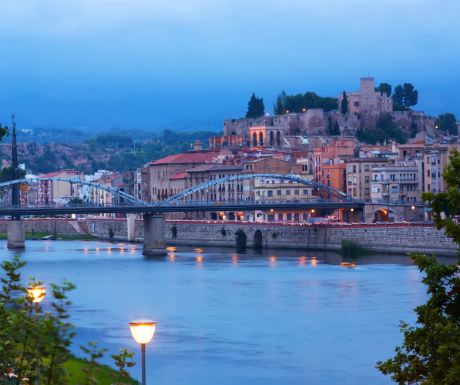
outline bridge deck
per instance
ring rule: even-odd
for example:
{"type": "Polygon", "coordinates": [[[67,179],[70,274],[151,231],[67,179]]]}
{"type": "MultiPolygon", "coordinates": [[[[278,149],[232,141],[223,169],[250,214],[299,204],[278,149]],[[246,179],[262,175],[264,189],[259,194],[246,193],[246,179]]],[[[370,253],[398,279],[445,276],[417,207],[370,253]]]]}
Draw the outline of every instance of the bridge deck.
{"type": "Polygon", "coordinates": [[[306,210],[328,208],[328,209],[349,208],[359,209],[364,207],[364,203],[357,201],[346,201],[342,202],[318,199],[294,201],[278,202],[280,201],[254,201],[232,202],[186,202],[168,205],[88,205],[59,205],[25,206],[16,207],[10,206],[0,206],[0,216],[7,216],[14,215],[19,216],[38,215],[92,214],[117,213],[155,213],[178,212],[202,212],[231,211],[278,210],[306,210]]]}

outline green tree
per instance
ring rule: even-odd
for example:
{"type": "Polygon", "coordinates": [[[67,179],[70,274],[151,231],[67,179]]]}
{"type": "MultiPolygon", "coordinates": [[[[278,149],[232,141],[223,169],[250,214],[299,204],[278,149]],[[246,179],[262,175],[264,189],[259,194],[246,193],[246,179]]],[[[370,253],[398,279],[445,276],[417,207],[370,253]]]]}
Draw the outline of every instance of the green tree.
{"type": "Polygon", "coordinates": [[[404,91],[402,86],[400,85],[399,85],[395,87],[394,92],[392,97],[393,101],[393,103],[399,106],[404,106],[404,91]]]}
{"type": "Polygon", "coordinates": [[[277,97],[275,105],[273,106],[275,115],[281,115],[285,114],[286,110],[285,105],[286,107],[286,102],[287,96],[285,91],[283,90],[277,97]]]}
{"type": "Polygon", "coordinates": [[[246,114],[246,118],[257,118],[263,116],[265,111],[264,103],[263,102],[263,98],[259,98],[255,96],[255,93],[253,93],[249,102],[248,103],[248,110],[246,114]]]}
{"type": "Polygon", "coordinates": [[[9,134],[9,128],[6,126],[2,126],[1,122],[0,125],[0,142],[6,134],[7,137],[9,134]]]}
{"type": "Polygon", "coordinates": [[[374,89],[377,91],[382,93],[380,94],[386,94],[389,98],[391,95],[392,87],[390,84],[386,83],[380,83],[378,87],[374,89]]]}
{"type": "MultiPolygon", "coordinates": [[[[386,361],[377,363],[377,368],[386,375],[390,375],[393,380],[399,384],[440,385],[458,385],[460,376],[460,267],[454,264],[448,265],[439,264],[434,257],[429,257],[421,255],[413,255],[412,258],[419,269],[425,276],[422,281],[427,287],[428,299],[426,303],[419,306],[415,309],[417,315],[416,328],[401,321],[401,331],[405,337],[402,346],[396,348],[396,356],[386,361]]],[[[456,243],[460,245],[460,228],[455,224],[454,217],[460,212],[460,154],[454,148],[451,153],[450,162],[446,167],[443,174],[447,187],[447,191],[436,194],[430,192],[422,193],[422,199],[426,200],[431,206],[435,225],[439,230],[443,229],[456,243]]]]}
{"type": "Polygon", "coordinates": [[[395,87],[393,97],[392,95],[394,105],[393,108],[395,111],[408,109],[406,108],[416,105],[418,101],[418,91],[414,89],[414,86],[410,83],[404,83],[403,86],[399,85],[395,87]]]}
{"type": "MultiPolygon", "coordinates": [[[[10,181],[14,179],[14,171],[12,166],[8,167],[5,167],[0,170],[0,183],[10,181]]],[[[18,172],[19,179],[20,179],[24,178],[26,174],[26,170],[19,169],[18,172]]]]}
{"type": "Polygon", "coordinates": [[[446,113],[444,114],[440,114],[437,119],[435,123],[439,130],[446,132],[447,132],[451,135],[458,135],[458,128],[456,124],[456,119],[454,114],[450,113],[446,113]]]}
{"type": "Polygon", "coordinates": [[[405,83],[403,84],[404,96],[404,106],[406,107],[410,107],[416,105],[418,102],[418,91],[414,89],[414,86],[410,83],[405,83]]]}
{"type": "Polygon", "coordinates": [[[377,122],[376,128],[358,129],[356,133],[357,138],[362,142],[371,144],[375,144],[378,142],[382,143],[385,141],[394,140],[399,143],[405,143],[406,137],[403,131],[394,123],[394,119],[392,115],[388,113],[381,115],[381,116],[377,122]]]}
{"type": "Polygon", "coordinates": [[[345,91],[343,91],[343,97],[341,103],[341,110],[340,108],[341,113],[345,115],[348,111],[348,101],[347,96],[345,91]]]}

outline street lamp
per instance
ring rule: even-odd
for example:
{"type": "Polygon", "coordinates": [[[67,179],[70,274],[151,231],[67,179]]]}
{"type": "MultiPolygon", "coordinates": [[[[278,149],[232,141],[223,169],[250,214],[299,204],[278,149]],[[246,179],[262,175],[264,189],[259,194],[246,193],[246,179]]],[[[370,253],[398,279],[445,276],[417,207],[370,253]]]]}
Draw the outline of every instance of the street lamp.
{"type": "Polygon", "coordinates": [[[132,335],[136,342],[141,345],[142,359],[142,385],[146,385],[145,374],[145,346],[152,338],[154,334],[155,330],[156,322],[149,320],[141,319],[143,320],[138,320],[130,322],[130,328],[132,335]]]}
{"type": "Polygon", "coordinates": [[[29,287],[27,290],[29,295],[32,299],[34,303],[38,306],[38,302],[39,304],[43,299],[46,293],[46,289],[45,287],[41,287],[38,286],[34,287],[29,287]]]}
{"type": "MultiPolygon", "coordinates": [[[[29,295],[33,302],[36,306],[36,313],[38,312],[38,308],[39,304],[43,299],[46,293],[46,287],[40,286],[37,286],[33,287],[28,287],[27,290],[29,295]]],[[[39,365],[40,361],[39,352],[38,338],[37,340],[37,382],[36,380],[37,385],[41,384],[40,383],[39,377],[40,369],[39,365]]]]}

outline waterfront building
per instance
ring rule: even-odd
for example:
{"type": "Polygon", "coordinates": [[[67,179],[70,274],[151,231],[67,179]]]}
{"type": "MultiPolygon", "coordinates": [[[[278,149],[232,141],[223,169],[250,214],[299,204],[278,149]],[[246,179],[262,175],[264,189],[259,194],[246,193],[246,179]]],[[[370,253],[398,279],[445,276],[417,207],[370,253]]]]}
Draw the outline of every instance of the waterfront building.
{"type": "Polygon", "coordinates": [[[382,167],[390,162],[388,158],[361,158],[359,159],[352,159],[348,161],[344,167],[346,182],[346,189],[340,191],[343,191],[354,198],[360,200],[367,201],[371,201],[371,181],[374,168],[382,167]]]}
{"type": "Polygon", "coordinates": [[[64,170],[45,174],[39,176],[39,182],[37,198],[39,204],[47,204],[51,203],[62,204],[67,203],[70,199],[78,197],[78,190],[74,184],[57,180],[50,181],[44,178],[62,178],[76,180],[82,179],[83,173],[79,171],[71,170],[64,170]]]}

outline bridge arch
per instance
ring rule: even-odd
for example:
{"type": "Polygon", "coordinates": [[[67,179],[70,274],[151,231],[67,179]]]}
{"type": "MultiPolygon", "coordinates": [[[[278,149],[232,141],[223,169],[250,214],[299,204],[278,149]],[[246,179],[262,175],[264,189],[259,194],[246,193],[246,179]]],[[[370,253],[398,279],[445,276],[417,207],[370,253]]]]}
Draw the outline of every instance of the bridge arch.
{"type": "Polygon", "coordinates": [[[350,202],[359,202],[359,201],[340,191],[329,186],[292,174],[285,175],[279,174],[241,174],[212,180],[200,184],[186,189],[181,192],[171,196],[160,203],[160,205],[170,205],[176,203],[180,200],[199,191],[206,189],[214,185],[220,184],[231,181],[241,181],[259,178],[267,178],[281,180],[289,180],[312,188],[326,193],[334,198],[350,202]]]}
{"type": "Polygon", "coordinates": [[[151,205],[139,199],[116,188],[106,186],[91,182],[76,179],[60,178],[48,178],[37,178],[19,179],[6,182],[0,183],[0,188],[14,185],[15,184],[21,184],[25,183],[28,184],[39,183],[42,181],[57,181],[68,182],[72,184],[76,184],[89,186],[93,188],[109,192],[126,200],[132,203],[140,205],[150,206],[151,205]]]}

